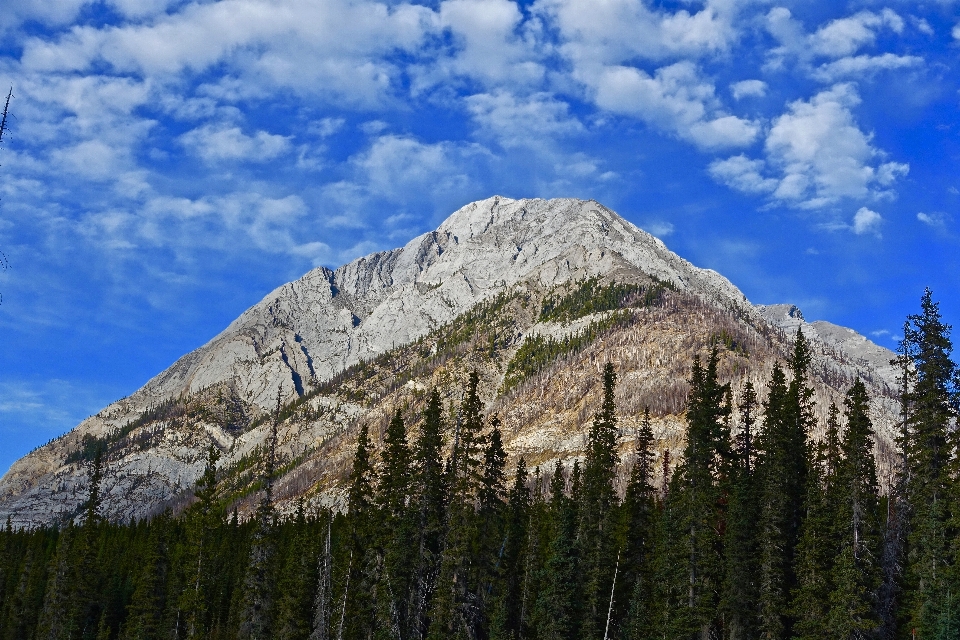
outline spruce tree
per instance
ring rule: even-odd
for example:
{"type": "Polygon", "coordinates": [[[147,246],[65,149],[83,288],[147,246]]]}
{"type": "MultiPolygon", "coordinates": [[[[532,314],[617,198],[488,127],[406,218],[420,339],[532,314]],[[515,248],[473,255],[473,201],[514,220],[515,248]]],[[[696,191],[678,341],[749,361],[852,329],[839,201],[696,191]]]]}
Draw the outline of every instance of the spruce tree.
{"type": "Polygon", "coordinates": [[[409,621],[405,637],[420,640],[426,637],[430,621],[429,614],[439,570],[447,500],[447,479],[444,474],[441,452],[445,427],[442,402],[439,393],[435,388],[430,395],[413,452],[413,478],[410,511],[416,518],[415,542],[411,547],[414,555],[409,602],[407,606],[409,621]]]}
{"type": "Polygon", "coordinates": [[[458,414],[458,423],[448,468],[449,500],[447,510],[447,525],[436,592],[431,610],[430,639],[475,638],[484,624],[481,578],[485,561],[480,550],[481,523],[477,511],[482,486],[484,445],[482,403],[479,396],[479,375],[473,371],[469,377],[466,393],[458,414]]]}
{"type": "Polygon", "coordinates": [[[860,640],[873,637],[880,624],[876,597],[882,575],[880,560],[882,536],[879,509],[879,487],[873,450],[874,433],[869,414],[869,400],[865,386],[858,377],[847,394],[845,401],[846,430],[842,442],[843,457],[837,475],[837,510],[836,521],[839,544],[833,574],[828,625],[831,634],[838,638],[860,640]]]}
{"type": "MultiPolygon", "coordinates": [[[[583,617],[582,573],[578,556],[577,533],[577,503],[573,497],[565,494],[565,481],[562,464],[558,461],[550,484],[551,498],[549,508],[549,546],[545,562],[538,580],[539,588],[536,594],[531,626],[536,632],[538,640],[574,640],[581,637],[581,628],[583,617]]],[[[571,485],[571,494],[575,493],[571,485]]]]}
{"type": "Polygon", "coordinates": [[[513,484],[509,493],[504,523],[504,535],[503,550],[498,559],[496,581],[496,589],[491,600],[491,621],[490,636],[491,640],[515,640],[521,637],[524,631],[522,624],[523,604],[524,600],[523,587],[524,569],[527,564],[528,533],[531,502],[530,491],[527,486],[528,479],[525,461],[521,456],[518,461],[513,484]]]}
{"type": "Polygon", "coordinates": [[[694,358],[687,409],[688,432],[683,460],[678,467],[671,485],[671,507],[679,527],[679,538],[673,543],[682,547],[685,557],[676,573],[687,585],[686,600],[674,614],[678,630],[689,635],[698,634],[705,638],[720,631],[722,625],[717,615],[724,576],[721,533],[725,528],[725,506],[729,453],[729,417],[731,410],[728,385],[720,385],[717,376],[719,357],[718,349],[714,348],[705,368],[698,358],[694,358]]]}
{"type": "Polygon", "coordinates": [[[829,597],[834,588],[834,565],[840,545],[838,537],[838,503],[841,497],[838,474],[840,465],[839,410],[831,403],[824,439],[811,448],[813,457],[809,470],[807,498],[797,551],[797,586],[793,593],[792,614],[795,620],[794,637],[800,640],[814,640],[831,636],[831,621],[827,614],[831,605],[829,597]]]}
{"type": "Polygon", "coordinates": [[[98,448],[90,468],[87,498],[83,506],[83,523],[79,527],[70,522],[58,538],[56,554],[51,562],[49,582],[45,595],[37,636],[39,640],[63,640],[96,632],[101,615],[100,604],[97,597],[99,576],[97,560],[98,545],[103,523],[100,511],[102,499],[101,486],[103,475],[104,458],[102,448],[98,448]]]}
{"type": "Polygon", "coordinates": [[[362,424],[359,430],[348,493],[348,521],[349,525],[347,569],[342,597],[343,601],[338,630],[338,635],[349,640],[367,640],[373,634],[376,608],[376,603],[373,597],[373,589],[376,582],[377,560],[372,543],[375,538],[376,518],[373,487],[374,471],[372,466],[368,425],[362,424]]]}
{"type": "Polygon", "coordinates": [[[959,584],[948,575],[951,561],[956,562],[957,550],[950,550],[951,530],[951,508],[957,511],[958,499],[951,491],[951,451],[950,432],[956,417],[956,366],[951,359],[950,326],[942,321],[938,304],[928,288],[921,299],[921,313],[908,316],[901,354],[910,361],[913,371],[910,387],[904,390],[902,404],[905,408],[905,455],[909,472],[905,489],[911,507],[906,564],[906,584],[911,593],[907,599],[905,616],[908,629],[915,629],[921,637],[933,637],[950,626],[949,619],[956,616],[954,603],[959,584]]]}
{"type": "Polygon", "coordinates": [[[754,462],[756,456],[754,444],[758,397],[752,383],[748,381],[744,387],[739,403],[740,429],[734,443],[724,545],[725,553],[725,579],[721,603],[728,639],[733,640],[743,640],[756,637],[757,621],[757,602],[759,587],[759,565],[757,555],[758,490],[754,462]]]}
{"type": "Polygon", "coordinates": [[[793,621],[789,606],[791,593],[796,587],[796,553],[804,502],[807,493],[808,455],[807,433],[813,427],[812,406],[812,392],[807,383],[807,372],[810,362],[810,350],[802,331],[798,330],[789,362],[792,378],[788,384],[781,366],[775,365],[769,386],[768,397],[764,404],[765,413],[759,445],[760,457],[757,471],[760,483],[760,505],[758,542],[760,559],[759,623],[762,637],[771,640],[784,640],[791,637],[793,621]]]}
{"type": "Polygon", "coordinates": [[[634,451],[634,462],[622,505],[623,519],[625,530],[623,536],[624,543],[622,584],[624,593],[629,596],[623,635],[630,640],[638,640],[652,635],[651,618],[651,601],[653,594],[652,556],[654,552],[656,505],[656,491],[652,484],[654,459],[653,436],[648,409],[646,407],[637,433],[634,451]]]}
{"type": "Polygon", "coordinates": [[[261,482],[263,487],[260,500],[254,516],[254,531],[241,596],[239,638],[243,640],[266,640],[272,636],[275,611],[276,559],[277,552],[274,528],[276,518],[272,492],[276,462],[277,433],[280,408],[280,393],[278,389],[277,404],[270,435],[263,453],[261,482]]]}
{"type": "Polygon", "coordinates": [[[183,587],[179,600],[179,610],[175,618],[176,634],[183,633],[187,640],[204,637],[208,629],[210,616],[209,603],[213,580],[213,538],[223,521],[223,511],[216,499],[217,485],[217,463],[221,454],[213,444],[207,449],[207,458],[204,470],[197,482],[194,494],[196,501],[184,511],[186,534],[185,552],[180,563],[184,570],[183,587]]]}
{"type": "Polygon", "coordinates": [[[595,415],[589,433],[583,472],[583,480],[578,537],[581,571],[584,585],[582,637],[586,640],[598,640],[603,637],[608,602],[618,551],[616,547],[617,511],[617,498],[614,485],[619,458],[617,450],[618,432],[614,394],[616,374],[612,363],[606,363],[603,374],[603,396],[600,409],[595,415]]]}
{"type": "Polygon", "coordinates": [[[407,442],[405,425],[401,412],[397,410],[386,431],[380,471],[378,478],[375,500],[381,524],[377,541],[381,567],[378,578],[377,592],[378,610],[378,634],[384,637],[396,638],[408,626],[407,613],[408,597],[414,557],[410,553],[410,548],[414,541],[416,520],[407,508],[410,490],[411,453],[407,442]]]}

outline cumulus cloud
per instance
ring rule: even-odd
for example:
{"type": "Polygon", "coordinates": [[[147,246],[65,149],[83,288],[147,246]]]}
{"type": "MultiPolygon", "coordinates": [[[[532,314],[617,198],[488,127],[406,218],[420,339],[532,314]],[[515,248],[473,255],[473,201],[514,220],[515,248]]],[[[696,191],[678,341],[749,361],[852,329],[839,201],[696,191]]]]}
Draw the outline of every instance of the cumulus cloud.
{"type": "Polygon", "coordinates": [[[235,85],[241,92],[257,92],[265,88],[291,88],[299,91],[348,99],[357,104],[376,104],[383,100],[399,70],[385,59],[391,52],[416,50],[437,27],[435,13],[428,8],[404,3],[391,7],[375,2],[336,0],[319,3],[306,0],[224,0],[216,3],[190,4],[176,14],[162,14],[153,21],[109,27],[77,26],[53,42],[37,36],[25,41],[22,63],[27,71],[85,71],[101,64],[117,72],[153,76],[166,76],[202,72],[220,63],[244,81],[235,85]]]}
{"type": "Polygon", "coordinates": [[[958,24],[954,26],[951,32],[952,35],[954,39],[959,40],[960,40],[960,23],[958,23],[958,24]]]}
{"type": "Polygon", "coordinates": [[[877,212],[869,209],[865,207],[861,207],[854,215],[852,226],[852,231],[858,235],[870,234],[879,235],[879,228],[883,220],[882,216],[877,212]]]}
{"type": "Polygon", "coordinates": [[[537,12],[560,30],[561,42],[560,49],[565,56],[579,66],[619,64],[637,57],[656,60],[679,56],[706,56],[726,51],[739,35],[734,23],[739,8],[737,4],[720,0],[708,0],[700,11],[692,14],[683,8],[675,12],[654,9],[640,0],[610,0],[600,3],[590,0],[544,0],[536,4],[537,12]]]}
{"type": "Polygon", "coordinates": [[[904,20],[892,10],[884,8],[881,12],[861,11],[849,17],[835,19],[820,27],[814,33],[807,33],[787,8],[777,7],[769,11],[766,17],[767,31],[779,41],[780,45],[769,52],[768,67],[782,67],[788,59],[793,59],[816,80],[827,83],[833,83],[845,77],[865,78],[880,72],[923,65],[923,58],[913,55],[897,55],[889,52],[877,55],[857,54],[861,49],[875,44],[879,32],[884,29],[899,34],[904,31],[904,20]]]}
{"type": "Polygon", "coordinates": [[[735,100],[739,100],[745,97],[762,97],[766,95],[767,88],[767,84],[763,81],[755,79],[750,79],[737,82],[730,85],[730,90],[735,100]]]}
{"type": "Polygon", "coordinates": [[[745,155],[714,162],[710,168],[711,175],[721,182],[741,191],[768,194],[771,199],[802,208],[816,209],[837,203],[843,199],[879,199],[891,196],[893,184],[910,170],[908,165],[895,162],[883,162],[883,153],[871,144],[871,136],[858,127],[851,110],[861,101],[854,86],[849,84],[838,84],[806,101],[800,99],[790,104],[786,112],[774,120],[765,140],[763,159],[749,159],[745,155]]]}
{"type": "Polygon", "coordinates": [[[423,85],[438,83],[449,77],[462,77],[478,81],[485,86],[492,87],[506,83],[510,85],[539,83],[547,70],[539,61],[531,39],[523,37],[518,33],[524,18],[515,2],[508,0],[447,0],[441,3],[437,20],[440,27],[453,35],[454,43],[449,55],[440,56],[437,62],[419,69],[419,82],[423,85]]]}
{"type": "Polygon", "coordinates": [[[251,136],[245,135],[238,126],[205,125],[183,134],[180,138],[180,142],[193,153],[210,163],[227,160],[242,160],[254,162],[264,162],[274,159],[290,150],[292,137],[273,134],[260,130],[251,136]]]}
{"type": "Polygon", "coordinates": [[[523,98],[504,91],[469,95],[465,100],[468,110],[481,129],[493,135],[507,148],[534,143],[541,144],[545,139],[582,133],[584,128],[581,122],[570,114],[569,104],[558,99],[549,93],[541,92],[523,98]]]}
{"type": "Polygon", "coordinates": [[[601,108],[616,113],[635,116],[681,137],[704,149],[743,146],[751,143],[759,132],[759,126],[754,122],[726,114],[718,108],[713,85],[701,79],[694,65],[689,62],[680,62],[660,69],[652,76],[635,67],[619,66],[605,68],[595,80],[595,102],[601,108]]]}

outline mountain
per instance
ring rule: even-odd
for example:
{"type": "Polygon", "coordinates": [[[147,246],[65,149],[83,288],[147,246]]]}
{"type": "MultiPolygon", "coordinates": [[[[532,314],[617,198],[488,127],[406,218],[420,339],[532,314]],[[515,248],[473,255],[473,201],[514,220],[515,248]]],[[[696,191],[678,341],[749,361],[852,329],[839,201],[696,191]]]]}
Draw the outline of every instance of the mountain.
{"type": "Polygon", "coordinates": [[[80,509],[90,460],[98,446],[107,450],[105,510],[111,518],[142,517],[187,501],[210,444],[222,449],[223,490],[242,512],[248,508],[260,451],[270,429],[270,413],[282,405],[278,452],[283,466],[276,493],[282,506],[302,496],[315,503],[337,503],[359,424],[368,423],[376,439],[395,409],[403,407],[414,426],[429,388],[439,388],[448,402],[458,401],[468,371],[479,370],[489,411],[501,417],[508,454],[526,456],[529,465],[579,455],[597,401],[600,368],[608,359],[618,366],[623,451],[626,458],[637,417],[649,406],[657,425],[660,451],[678,452],[683,436],[682,414],[691,359],[717,345],[723,349],[722,373],[737,387],[748,378],[762,389],[774,362],[784,357],[798,326],[813,340],[816,355],[813,373],[819,411],[838,399],[856,375],[866,379],[874,398],[875,419],[882,435],[881,464],[896,416],[890,353],[848,329],[822,322],[806,323],[795,306],[753,306],[737,288],[718,273],[690,265],[655,238],[593,200],[517,200],[495,197],[464,206],[433,231],[415,238],[401,248],[360,258],[333,271],[320,267],[270,293],[204,346],[186,355],[131,396],[113,403],[58,439],[19,459],[0,481],[0,516],[24,525],[71,519],[80,509]]]}

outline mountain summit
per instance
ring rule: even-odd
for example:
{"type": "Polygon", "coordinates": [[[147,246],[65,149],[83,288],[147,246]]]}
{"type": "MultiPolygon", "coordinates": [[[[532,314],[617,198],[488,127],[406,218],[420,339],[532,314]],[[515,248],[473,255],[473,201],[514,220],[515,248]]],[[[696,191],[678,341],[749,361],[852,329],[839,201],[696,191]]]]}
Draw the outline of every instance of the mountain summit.
{"type": "MultiPolygon", "coordinates": [[[[508,452],[535,458],[579,455],[579,435],[591,414],[598,361],[613,360],[619,367],[627,414],[642,411],[641,401],[654,405],[661,425],[661,448],[674,449],[682,436],[681,415],[689,358],[713,344],[726,346],[730,370],[748,374],[762,387],[768,365],[783,354],[790,334],[800,325],[818,341],[823,373],[818,400],[829,402],[855,374],[872,380],[878,399],[890,396],[883,350],[847,328],[811,325],[782,305],[754,308],[736,287],[715,271],[697,268],[668,250],[662,242],[595,201],[491,198],[461,207],[433,231],[414,238],[403,247],[362,257],[333,271],[322,266],[270,293],[204,346],[184,356],[129,397],[112,404],[60,438],[17,461],[0,481],[0,515],[27,524],[74,517],[92,450],[106,448],[110,484],[105,503],[112,518],[146,515],[185,498],[202,467],[203,451],[212,443],[225,452],[227,474],[236,474],[238,484],[265,437],[267,416],[280,400],[284,405],[280,452],[285,458],[285,495],[336,501],[344,463],[343,452],[360,422],[380,423],[393,407],[406,405],[415,412],[427,388],[441,387],[451,399],[460,392],[466,369],[482,369],[486,399],[515,429],[507,438],[508,452]],[[576,389],[581,397],[553,397],[576,389]],[[552,388],[566,378],[566,390],[552,388]],[[843,346],[859,344],[856,354],[843,346]]],[[[878,412],[887,413],[887,400],[878,400],[878,412]]]]}

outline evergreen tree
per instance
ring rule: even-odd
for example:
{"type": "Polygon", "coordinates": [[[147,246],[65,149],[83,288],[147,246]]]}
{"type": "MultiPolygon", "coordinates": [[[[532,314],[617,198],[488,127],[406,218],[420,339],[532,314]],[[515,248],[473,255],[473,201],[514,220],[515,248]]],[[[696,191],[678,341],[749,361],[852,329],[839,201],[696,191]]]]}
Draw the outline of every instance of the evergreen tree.
{"type": "Polygon", "coordinates": [[[676,628],[686,635],[699,634],[705,638],[720,631],[722,625],[717,616],[724,572],[723,568],[721,532],[726,528],[724,508],[729,458],[729,428],[728,417],[731,411],[728,385],[721,385],[717,379],[718,350],[714,348],[705,368],[695,357],[691,377],[687,413],[688,429],[684,457],[677,469],[671,485],[671,509],[676,515],[676,524],[680,525],[679,535],[673,543],[683,548],[684,558],[673,580],[683,580],[687,587],[686,599],[675,613],[676,628]]]}
{"type": "Polygon", "coordinates": [[[437,640],[451,638],[476,638],[484,625],[484,612],[482,600],[482,578],[485,561],[481,549],[481,523],[478,510],[483,474],[483,407],[479,395],[479,375],[473,371],[469,377],[466,393],[458,414],[458,424],[448,469],[449,499],[447,513],[447,524],[436,591],[432,607],[429,637],[437,640]]]}
{"type": "Polygon", "coordinates": [[[333,615],[332,606],[332,585],[333,563],[332,534],[333,514],[331,510],[326,515],[326,529],[318,564],[316,593],[314,599],[312,630],[309,640],[329,640],[333,637],[331,631],[333,615]]]}
{"type": "MultiPolygon", "coordinates": [[[[549,511],[549,550],[538,581],[540,588],[537,592],[531,627],[536,630],[537,640],[573,640],[582,636],[580,631],[583,607],[581,590],[582,576],[578,561],[577,530],[577,501],[565,494],[565,481],[562,464],[558,461],[550,484],[551,496],[549,511]]],[[[571,494],[576,495],[571,486],[571,494]]]]}
{"type": "Polygon", "coordinates": [[[384,637],[397,638],[408,625],[407,616],[408,596],[414,558],[409,551],[414,541],[416,521],[408,509],[410,482],[411,453],[407,443],[405,423],[398,409],[386,430],[380,472],[377,485],[376,503],[381,523],[378,542],[382,556],[377,590],[378,598],[378,632],[384,637]]]}
{"type": "Polygon", "coordinates": [[[45,594],[37,636],[39,640],[62,640],[95,633],[101,616],[100,605],[97,598],[98,589],[97,550],[102,524],[100,510],[102,498],[101,493],[101,484],[103,476],[103,450],[98,448],[90,468],[88,490],[88,495],[83,508],[83,525],[78,527],[70,523],[58,538],[56,554],[51,563],[48,589],[45,594]]]}
{"type": "Polygon", "coordinates": [[[340,624],[343,631],[342,637],[348,640],[367,640],[373,635],[376,605],[372,595],[376,577],[376,554],[372,544],[375,538],[376,516],[373,487],[374,472],[370,458],[369,428],[364,424],[360,427],[350,480],[348,495],[349,549],[340,624]]]}
{"type": "Polygon", "coordinates": [[[312,613],[314,601],[313,595],[317,569],[317,555],[311,542],[312,538],[304,512],[303,500],[301,497],[293,523],[287,523],[280,528],[287,533],[289,541],[286,547],[282,573],[278,585],[279,597],[275,637],[279,640],[303,640],[310,635],[313,619],[312,613]]]}
{"type": "Polygon", "coordinates": [[[616,547],[617,511],[617,498],[614,484],[619,458],[617,451],[618,432],[614,394],[616,374],[612,363],[606,363],[603,374],[603,397],[600,409],[595,415],[589,433],[583,472],[583,480],[578,537],[581,572],[584,586],[583,609],[583,623],[579,633],[586,640],[598,640],[603,637],[608,602],[618,551],[616,547]]]}
{"type": "MultiPolygon", "coordinates": [[[[141,565],[134,580],[131,601],[127,609],[127,619],[122,629],[121,638],[133,640],[152,640],[164,637],[163,616],[165,609],[167,578],[170,566],[168,535],[172,518],[166,513],[151,521],[146,532],[147,541],[141,565]]],[[[105,625],[105,619],[101,618],[105,625]]]]}
{"type": "Polygon", "coordinates": [[[654,528],[656,513],[656,491],[652,484],[654,459],[653,444],[653,434],[650,421],[649,409],[645,409],[635,442],[634,460],[622,507],[625,530],[623,537],[624,543],[622,584],[624,593],[629,595],[623,636],[631,640],[649,637],[654,633],[651,627],[651,600],[653,593],[652,557],[655,534],[654,528]]]}
{"type": "Polygon", "coordinates": [[[444,532],[447,497],[447,488],[441,455],[445,425],[442,402],[439,393],[435,388],[430,395],[413,453],[413,483],[410,510],[417,518],[415,542],[411,547],[415,555],[408,608],[409,614],[408,630],[405,637],[420,640],[426,637],[430,619],[429,614],[439,570],[442,541],[444,532]]]}
{"type": "Polygon", "coordinates": [[[789,613],[790,595],[796,587],[796,550],[806,494],[808,456],[807,433],[813,426],[812,409],[812,391],[807,384],[806,375],[810,360],[809,346],[802,332],[798,330],[789,362],[792,378],[788,384],[781,368],[775,364],[771,379],[759,447],[761,454],[757,471],[761,485],[759,524],[760,582],[759,605],[761,635],[768,640],[779,640],[791,637],[793,620],[789,613]]]}
{"type": "Polygon", "coordinates": [[[262,478],[263,490],[254,518],[255,526],[241,597],[239,637],[243,640],[266,640],[272,636],[274,618],[276,575],[276,542],[274,528],[276,518],[273,503],[272,491],[276,461],[276,448],[280,406],[280,393],[278,389],[277,407],[264,457],[262,478]]]}
{"type": "Polygon", "coordinates": [[[181,619],[184,637],[190,640],[205,636],[209,625],[209,603],[213,579],[212,557],[213,553],[213,537],[223,520],[223,512],[216,500],[217,482],[217,463],[221,453],[212,445],[208,448],[206,465],[197,483],[194,493],[196,501],[185,510],[184,517],[186,532],[186,549],[180,564],[184,569],[183,587],[179,601],[179,610],[175,618],[176,634],[180,635],[181,619]]]}
{"type": "Polygon", "coordinates": [[[839,544],[833,575],[828,625],[832,636],[843,639],[860,640],[871,637],[881,624],[877,612],[876,594],[881,580],[881,530],[879,508],[879,488],[873,451],[874,432],[869,415],[869,401],[864,384],[858,377],[845,398],[846,429],[842,442],[843,457],[837,475],[837,492],[838,496],[836,521],[839,544]]]}
{"type": "Polygon", "coordinates": [[[524,632],[522,621],[524,596],[523,591],[524,567],[528,564],[525,552],[528,547],[528,523],[530,519],[531,496],[526,484],[528,480],[525,461],[522,457],[518,461],[514,481],[509,493],[505,517],[503,550],[498,561],[496,580],[496,589],[491,606],[492,611],[490,636],[492,640],[518,640],[524,632]]]}
{"type": "Polygon", "coordinates": [[[743,640],[756,637],[757,621],[757,602],[759,586],[759,568],[757,553],[758,492],[754,462],[755,458],[754,443],[758,396],[752,383],[748,381],[744,387],[739,405],[740,429],[734,444],[724,548],[725,552],[725,579],[721,604],[727,628],[727,637],[731,640],[743,640]]]}
{"type": "Polygon", "coordinates": [[[812,449],[813,458],[810,465],[805,513],[797,549],[797,575],[798,585],[793,594],[792,612],[795,619],[794,633],[797,640],[813,640],[831,636],[831,622],[827,614],[831,605],[829,597],[834,585],[834,564],[840,545],[838,537],[838,501],[841,497],[838,474],[840,465],[839,410],[832,404],[829,411],[825,438],[812,449]]]}
{"type": "Polygon", "coordinates": [[[950,556],[950,446],[948,434],[955,418],[956,386],[956,367],[951,360],[950,326],[942,322],[938,303],[933,301],[931,292],[928,288],[922,297],[920,314],[909,315],[901,349],[913,366],[912,387],[905,390],[903,402],[905,408],[905,452],[909,474],[906,487],[907,498],[912,506],[906,563],[906,578],[911,594],[907,602],[906,615],[908,628],[916,630],[920,637],[935,637],[953,614],[948,606],[957,592],[948,579],[950,556]]]}

